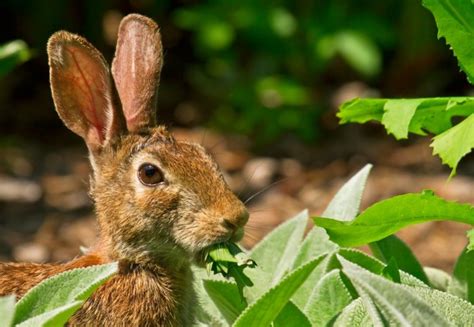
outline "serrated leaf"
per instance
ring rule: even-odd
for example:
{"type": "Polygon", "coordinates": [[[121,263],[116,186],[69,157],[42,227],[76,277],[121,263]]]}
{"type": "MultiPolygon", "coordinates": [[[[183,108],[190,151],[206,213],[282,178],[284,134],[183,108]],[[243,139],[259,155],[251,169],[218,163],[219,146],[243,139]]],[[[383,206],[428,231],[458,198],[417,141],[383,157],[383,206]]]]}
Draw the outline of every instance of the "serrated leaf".
{"type": "Polygon", "coordinates": [[[15,296],[13,295],[7,295],[9,296],[4,296],[0,297],[0,315],[1,319],[0,322],[0,326],[4,327],[8,327],[12,326],[15,313],[15,296]]]}
{"type": "Polygon", "coordinates": [[[434,155],[439,155],[443,162],[452,168],[452,174],[455,174],[457,165],[464,156],[471,151],[474,146],[473,118],[474,114],[474,97],[450,97],[448,98],[389,99],[355,99],[345,103],[341,106],[338,115],[341,119],[341,124],[351,122],[364,123],[370,120],[381,121],[389,133],[393,134],[398,139],[406,138],[409,132],[425,136],[427,131],[436,135],[431,145],[434,155]],[[452,118],[456,116],[468,118],[453,127],[452,118]]]}
{"type": "Polygon", "coordinates": [[[468,41],[474,39],[474,10],[472,0],[423,0],[423,5],[431,11],[434,16],[438,29],[438,38],[445,37],[446,41],[450,46],[458,60],[460,67],[466,73],[471,85],[474,81],[474,46],[468,41]]]}
{"type": "MultiPolygon", "coordinates": [[[[100,285],[117,272],[117,263],[100,265],[70,270],[49,278],[45,280],[27,292],[20,301],[16,304],[15,324],[18,324],[26,320],[46,313],[79,301],[84,302],[100,285]]],[[[58,313],[63,317],[64,311],[59,310],[58,313]]]]}
{"type": "Polygon", "coordinates": [[[363,299],[359,298],[350,303],[349,305],[344,308],[334,323],[334,327],[345,327],[349,326],[354,327],[368,327],[373,326],[372,320],[370,316],[364,306],[363,299]]]}
{"type": "Polygon", "coordinates": [[[450,326],[449,322],[435,310],[426,302],[417,296],[406,286],[394,283],[384,278],[374,274],[348,261],[341,257],[339,257],[344,272],[351,281],[361,295],[367,294],[381,312],[383,316],[390,324],[403,326],[418,325],[450,326]]]}
{"type": "Polygon", "coordinates": [[[405,139],[408,137],[409,127],[411,121],[415,114],[417,108],[423,100],[421,99],[403,99],[399,100],[389,100],[385,103],[384,108],[384,113],[381,122],[385,127],[388,133],[392,134],[398,139],[405,139]]]}
{"type": "Polygon", "coordinates": [[[440,290],[441,291],[447,291],[449,285],[451,281],[451,276],[442,270],[436,268],[430,267],[424,267],[424,271],[427,276],[431,286],[436,289],[440,290]]]}
{"type": "Polygon", "coordinates": [[[306,315],[291,301],[289,301],[278,315],[273,324],[273,327],[312,327],[311,323],[306,315]]]}
{"type": "Polygon", "coordinates": [[[245,308],[247,305],[246,301],[240,296],[239,290],[236,284],[229,282],[225,281],[209,280],[203,280],[203,284],[206,291],[228,323],[232,324],[235,320],[245,308]]]}
{"type": "Polygon", "coordinates": [[[474,252],[469,252],[464,250],[458,258],[454,268],[453,275],[451,282],[448,287],[448,293],[455,295],[472,303],[474,303],[474,252]]]}
{"type": "Polygon", "coordinates": [[[14,326],[16,327],[51,327],[64,326],[70,317],[82,306],[83,302],[82,300],[78,301],[74,301],[72,302],[48,311],[42,314],[37,315],[30,318],[14,326]]]}
{"type": "Polygon", "coordinates": [[[340,277],[340,270],[332,270],[319,281],[313,291],[310,298],[303,311],[311,322],[312,326],[327,326],[341,311],[345,307],[353,300],[348,290],[340,277]]]}
{"type": "Polygon", "coordinates": [[[324,256],[321,256],[311,261],[286,275],[279,283],[271,288],[253,303],[248,306],[245,310],[238,318],[233,326],[238,327],[252,327],[267,326],[274,320],[275,320],[281,311],[290,300],[295,291],[299,288],[314,269],[321,261],[324,256]]]}
{"type": "MultiPolygon", "coordinates": [[[[406,126],[408,114],[404,116],[405,120],[400,122],[400,126],[394,128],[403,131],[407,126],[409,132],[421,135],[425,135],[427,131],[434,134],[440,134],[453,126],[452,122],[452,118],[456,116],[465,117],[469,116],[474,113],[474,97],[437,97],[433,98],[398,99],[376,98],[357,98],[342,104],[337,115],[341,119],[340,124],[351,123],[363,123],[373,120],[382,122],[383,118],[386,113],[386,105],[390,102],[389,108],[398,108],[406,106],[413,108],[414,104],[418,103],[415,113],[406,126]]],[[[398,123],[393,119],[390,119],[392,127],[398,123]]],[[[404,133],[399,134],[404,136],[404,133]]]]}
{"type": "Polygon", "coordinates": [[[313,218],[316,225],[325,228],[331,240],[337,243],[341,246],[357,246],[377,241],[394,233],[404,227],[411,225],[429,221],[448,220],[474,225],[474,207],[469,204],[461,204],[454,202],[447,201],[434,195],[431,191],[425,191],[418,194],[406,194],[390,198],[377,203],[373,205],[360,214],[356,219],[351,222],[343,222],[333,219],[318,217],[313,218]]]}
{"type": "Polygon", "coordinates": [[[244,293],[247,299],[250,303],[267,291],[271,286],[276,285],[279,281],[291,268],[296,257],[295,254],[298,249],[308,222],[308,213],[306,209],[304,211],[279,226],[270,233],[252,249],[249,255],[258,265],[255,269],[251,269],[247,272],[247,276],[253,281],[254,286],[244,288],[244,293]]]}
{"type": "Polygon", "coordinates": [[[342,221],[350,221],[354,219],[359,212],[360,204],[367,180],[369,174],[373,165],[367,164],[348,181],[343,185],[333,198],[326,209],[323,213],[323,216],[333,218],[342,221]]]}
{"type": "Polygon", "coordinates": [[[391,235],[374,243],[370,243],[369,245],[374,255],[379,259],[386,263],[392,258],[396,261],[398,268],[414,276],[427,284],[430,283],[421,265],[418,261],[409,247],[404,242],[394,235],[391,235]]]}
{"type": "Polygon", "coordinates": [[[457,125],[434,137],[433,141],[430,146],[433,148],[433,154],[439,155],[445,165],[446,164],[452,168],[451,177],[456,173],[456,169],[459,162],[464,156],[471,152],[474,147],[474,114],[472,114],[457,125]]]}

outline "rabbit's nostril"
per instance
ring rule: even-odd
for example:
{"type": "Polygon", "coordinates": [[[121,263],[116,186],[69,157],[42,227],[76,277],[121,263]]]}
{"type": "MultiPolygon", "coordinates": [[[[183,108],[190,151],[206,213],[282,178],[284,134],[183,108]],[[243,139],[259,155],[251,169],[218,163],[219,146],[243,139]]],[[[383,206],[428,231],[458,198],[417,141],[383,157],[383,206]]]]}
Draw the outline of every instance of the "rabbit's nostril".
{"type": "Polygon", "coordinates": [[[234,224],[234,223],[229,220],[225,218],[223,220],[223,225],[228,229],[234,231],[238,228],[238,226],[234,224]]]}

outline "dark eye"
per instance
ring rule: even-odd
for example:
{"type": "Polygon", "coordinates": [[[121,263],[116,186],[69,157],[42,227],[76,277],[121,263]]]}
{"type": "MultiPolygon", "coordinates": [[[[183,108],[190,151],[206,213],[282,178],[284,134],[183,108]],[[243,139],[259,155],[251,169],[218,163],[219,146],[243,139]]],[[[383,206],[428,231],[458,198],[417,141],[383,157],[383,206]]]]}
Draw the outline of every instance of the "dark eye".
{"type": "Polygon", "coordinates": [[[163,175],[160,169],[154,165],[149,163],[144,163],[139,167],[138,172],[138,177],[141,183],[147,186],[152,186],[161,183],[164,179],[163,175]]]}

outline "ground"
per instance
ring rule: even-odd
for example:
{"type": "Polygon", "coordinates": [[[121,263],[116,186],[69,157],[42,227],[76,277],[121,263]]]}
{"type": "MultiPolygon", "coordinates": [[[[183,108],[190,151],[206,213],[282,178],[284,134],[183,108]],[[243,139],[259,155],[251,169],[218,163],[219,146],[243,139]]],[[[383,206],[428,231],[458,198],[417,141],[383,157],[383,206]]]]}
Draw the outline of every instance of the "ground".
{"type": "MultiPolygon", "coordinates": [[[[449,170],[442,166],[438,158],[432,157],[428,138],[417,138],[409,142],[400,143],[393,140],[376,127],[364,128],[348,125],[314,146],[308,146],[289,137],[272,146],[270,151],[258,149],[259,156],[249,146],[249,142],[244,137],[225,137],[203,129],[174,131],[177,137],[202,143],[209,148],[223,170],[230,185],[241,198],[246,201],[251,215],[243,245],[249,248],[275,226],[306,208],[314,215],[320,214],[340,186],[353,174],[367,163],[374,164],[362,202],[362,209],[379,200],[398,194],[431,189],[444,198],[461,202],[474,203],[474,163],[471,157],[462,164],[459,176],[448,181],[449,170]]],[[[89,169],[85,147],[77,144],[60,147],[55,139],[50,146],[26,145],[10,145],[0,148],[0,260],[32,261],[39,262],[68,260],[80,254],[80,247],[93,244],[97,232],[91,202],[87,194],[89,169]]],[[[436,222],[415,226],[401,231],[398,235],[410,244],[424,265],[436,267],[450,272],[456,258],[466,244],[465,233],[469,226],[445,222],[436,222]]]]}

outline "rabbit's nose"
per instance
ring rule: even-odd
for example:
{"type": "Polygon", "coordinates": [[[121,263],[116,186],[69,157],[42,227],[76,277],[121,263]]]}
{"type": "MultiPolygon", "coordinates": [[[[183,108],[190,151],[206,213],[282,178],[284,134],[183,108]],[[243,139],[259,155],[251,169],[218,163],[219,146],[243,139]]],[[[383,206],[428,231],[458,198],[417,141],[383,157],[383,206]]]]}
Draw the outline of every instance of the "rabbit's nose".
{"type": "Polygon", "coordinates": [[[247,210],[244,209],[233,217],[227,217],[223,219],[223,224],[229,229],[235,231],[240,228],[244,226],[247,222],[249,218],[249,214],[247,210]]]}

